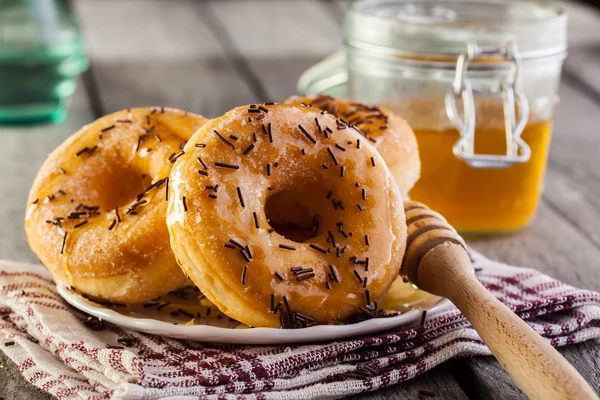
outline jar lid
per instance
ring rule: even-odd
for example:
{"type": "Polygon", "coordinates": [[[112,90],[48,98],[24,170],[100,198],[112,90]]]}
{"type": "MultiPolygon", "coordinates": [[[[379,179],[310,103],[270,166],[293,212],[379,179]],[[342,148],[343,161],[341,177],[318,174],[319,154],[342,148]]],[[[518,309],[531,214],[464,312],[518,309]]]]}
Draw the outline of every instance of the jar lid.
{"type": "Polygon", "coordinates": [[[345,36],[347,45],[396,56],[426,55],[436,55],[457,56],[465,51],[467,43],[476,42],[479,47],[494,47],[506,45],[511,42],[516,44],[522,59],[538,58],[564,53],[567,47],[566,34],[567,16],[560,7],[543,2],[515,0],[357,0],[349,5],[345,20],[345,36]]]}

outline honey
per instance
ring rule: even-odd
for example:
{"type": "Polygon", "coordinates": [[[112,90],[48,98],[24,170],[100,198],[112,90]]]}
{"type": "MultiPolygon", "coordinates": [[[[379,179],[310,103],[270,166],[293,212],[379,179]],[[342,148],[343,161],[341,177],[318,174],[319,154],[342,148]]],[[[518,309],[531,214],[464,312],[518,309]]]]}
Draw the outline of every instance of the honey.
{"type": "MultiPolygon", "coordinates": [[[[421,177],[409,194],[412,199],[422,202],[443,215],[460,233],[473,234],[496,233],[514,231],[528,224],[534,215],[543,189],[543,182],[550,143],[552,122],[532,115],[521,136],[531,149],[531,157],[527,162],[503,168],[473,168],[453,154],[452,148],[459,139],[460,134],[448,121],[439,105],[421,99],[410,102],[385,104],[407,119],[412,126],[418,142],[421,161],[421,177]]],[[[486,100],[480,100],[476,102],[477,118],[475,133],[475,153],[501,155],[506,153],[506,142],[502,104],[486,100]]]]}
{"type": "MultiPolygon", "coordinates": [[[[475,169],[456,157],[452,152],[452,147],[459,138],[459,133],[454,129],[440,131],[432,130],[415,130],[418,143],[422,165],[421,177],[410,193],[411,198],[424,203],[441,213],[458,230],[464,233],[507,232],[518,229],[529,223],[535,213],[543,187],[543,180],[550,141],[552,124],[550,120],[528,124],[522,134],[522,138],[530,146],[532,154],[528,162],[498,169],[475,169]]],[[[475,153],[504,154],[506,150],[504,126],[482,130],[476,130],[475,153]]]]}

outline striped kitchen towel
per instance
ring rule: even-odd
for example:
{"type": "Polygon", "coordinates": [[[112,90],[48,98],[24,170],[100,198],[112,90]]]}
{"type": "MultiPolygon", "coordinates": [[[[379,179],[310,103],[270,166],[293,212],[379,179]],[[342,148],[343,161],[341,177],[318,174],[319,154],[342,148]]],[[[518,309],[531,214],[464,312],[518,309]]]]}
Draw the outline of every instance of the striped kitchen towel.
{"type": "MultiPolygon", "coordinates": [[[[27,381],[60,399],[99,399],[212,398],[285,399],[336,398],[373,390],[408,380],[449,359],[491,354],[487,348],[459,311],[453,307],[427,317],[422,325],[346,340],[315,344],[280,346],[219,345],[166,338],[124,329],[109,323],[90,324],[87,315],[69,306],[58,294],[49,273],[39,266],[0,261],[0,348],[17,366],[27,381]]],[[[600,294],[572,287],[534,270],[503,265],[472,253],[478,278],[494,295],[511,308],[555,347],[600,337],[600,294]]]]}

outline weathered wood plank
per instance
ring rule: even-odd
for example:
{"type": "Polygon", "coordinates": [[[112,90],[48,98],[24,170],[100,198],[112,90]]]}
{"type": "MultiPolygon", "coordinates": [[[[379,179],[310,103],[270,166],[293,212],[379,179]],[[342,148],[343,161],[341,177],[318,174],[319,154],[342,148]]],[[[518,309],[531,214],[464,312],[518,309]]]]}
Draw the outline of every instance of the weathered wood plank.
{"type": "Polygon", "coordinates": [[[250,88],[238,73],[212,32],[202,20],[199,9],[193,1],[177,0],[167,2],[136,0],[108,0],[103,2],[89,1],[78,1],[72,6],[84,29],[84,35],[94,67],[94,73],[103,106],[106,113],[133,106],[162,105],[176,107],[210,116],[216,116],[237,105],[250,103],[256,100],[250,88]]]}
{"type": "Polygon", "coordinates": [[[599,103],[579,91],[567,79],[561,86],[559,95],[561,100],[556,111],[555,124],[550,155],[550,166],[555,167],[588,186],[588,190],[596,196],[600,196],[600,159],[597,152],[600,145],[600,136],[598,132],[600,117],[598,113],[599,103]]]}
{"type": "Polygon", "coordinates": [[[411,399],[419,399],[419,391],[425,390],[435,393],[437,399],[449,399],[458,400],[470,398],[464,392],[455,388],[455,383],[447,385],[454,380],[449,371],[449,365],[441,365],[409,381],[375,391],[350,397],[351,399],[372,400],[411,399]]]}
{"type": "Polygon", "coordinates": [[[341,35],[337,21],[332,21],[330,11],[322,2],[314,1],[291,2],[266,0],[225,2],[213,1],[206,3],[218,18],[239,54],[244,57],[256,77],[260,79],[269,100],[279,101],[288,96],[296,93],[296,83],[300,74],[309,67],[335,50],[341,45],[341,35]]]}
{"type": "Polygon", "coordinates": [[[67,121],[61,124],[49,124],[29,126],[0,127],[0,168],[3,172],[0,182],[0,193],[2,193],[2,205],[0,209],[0,219],[2,223],[0,230],[0,258],[24,261],[37,262],[37,259],[28,246],[24,230],[24,222],[26,203],[30,187],[37,172],[42,163],[50,152],[67,137],[89,122],[93,119],[88,103],[85,89],[80,80],[74,96],[67,121]]]}
{"type": "Polygon", "coordinates": [[[0,398],[11,400],[50,400],[55,397],[41,390],[27,382],[20,373],[18,367],[0,350],[0,398]]]}

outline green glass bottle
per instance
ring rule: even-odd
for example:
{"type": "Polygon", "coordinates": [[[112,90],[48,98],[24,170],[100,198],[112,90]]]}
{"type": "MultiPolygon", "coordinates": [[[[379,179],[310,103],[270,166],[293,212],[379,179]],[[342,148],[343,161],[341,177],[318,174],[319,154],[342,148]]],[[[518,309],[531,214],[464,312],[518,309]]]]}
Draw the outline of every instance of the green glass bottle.
{"type": "Polygon", "coordinates": [[[68,105],[76,87],[76,77],[87,69],[88,61],[78,26],[61,2],[54,0],[0,0],[0,124],[22,124],[51,121],[60,122],[66,118],[68,105]]]}

